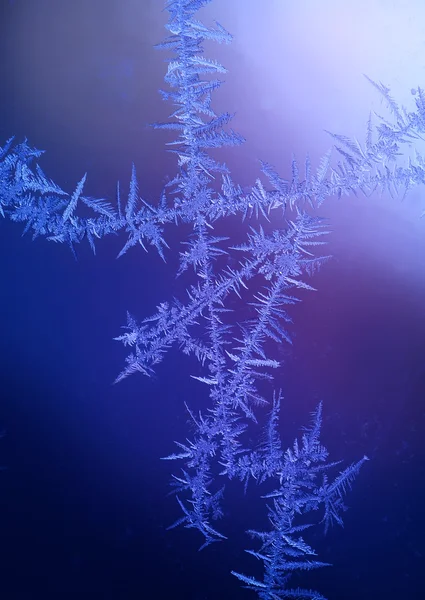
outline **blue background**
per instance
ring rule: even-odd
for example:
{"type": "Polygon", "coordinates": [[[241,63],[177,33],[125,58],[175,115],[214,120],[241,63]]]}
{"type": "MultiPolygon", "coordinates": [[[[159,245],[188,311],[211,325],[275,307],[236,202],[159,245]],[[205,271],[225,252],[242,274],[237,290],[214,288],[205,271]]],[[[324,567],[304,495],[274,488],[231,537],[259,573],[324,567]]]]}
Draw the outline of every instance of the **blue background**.
{"type": "MultiPolygon", "coordinates": [[[[265,524],[264,508],[254,487],[244,496],[240,485],[227,483],[223,530],[231,540],[196,553],[201,541],[193,531],[164,531],[181,514],[174,498],[167,496],[171,465],[158,459],[174,451],[173,440],[184,440],[188,431],[183,402],[205,407],[205,387],[189,378],[200,371],[196,362],[171,350],[151,380],[135,375],[115,387],[111,384],[124,365],[125,349],[111,338],[120,334],[128,310],[139,318],[152,314],[157,303],[177,295],[184,299],[184,287],[175,277],[177,234],[171,227],[166,236],[173,249],[165,266],[155,253],[136,248],[117,261],[123,238],[101,240],[96,258],[82,245],[76,262],[67,248],[19,234],[23,227],[3,219],[1,226],[0,424],[6,434],[0,442],[0,463],[8,468],[0,474],[1,589],[4,600],[64,598],[137,598],[170,596],[192,600],[250,597],[228,571],[255,572],[255,560],[241,551],[252,546],[243,529],[265,524]]],[[[283,365],[275,379],[285,396],[281,421],[282,438],[289,445],[319,400],[324,399],[323,441],[334,458],[351,462],[366,454],[372,459],[363,469],[349,497],[344,530],[332,530],[325,539],[318,529],[308,540],[333,567],[303,576],[299,583],[319,590],[330,599],[422,598],[424,474],[425,228],[423,193],[413,192],[403,203],[386,197],[330,199],[318,213],[332,219],[328,252],[335,257],[312,281],[318,292],[303,294],[303,302],[292,308],[294,346],[277,349],[283,365]]],[[[40,162],[45,173],[70,192],[88,170],[87,194],[112,198],[117,180],[128,186],[132,160],[136,164],[142,197],[155,203],[167,176],[175,173],[174,157],[163,152],[167,134],[150,130],[145,124],[165,119],[171,108],[161,101],[156,89],[163,86],[164,56],[151,46],[164,38],[162,2],[126,0],[17,0],[0,4],[0,144],[13,134],[46,151],[40,162]]],[[[370,12],[362,18],[362,1],[337,12],[336,2],[320,3],[321,9],[305,0],[294,8],[283,2],[215,2],[199,15],[210,24],[212,15],[237,37],[231,46],[207,46],[208,53],[230,68],[224,88],[217,93],[215,109],[237,111],[233,127],[249,140],[242,148],[221,152],[240,185],[251,185],[259,174],[258,158],[269,161],[288,177],[292,150],[302,162],[308,150],[315,164],[331,144],[322,128],[362,137],[370,104],[385,112],[361,72],[399,87],[402,101],[410,101],[408,91],[423,80],[422,40],[413,45],[422,10],[420,2],[369,2],[370,12]],[[387,56],[385,41],[395,54],[387,56]]]]}

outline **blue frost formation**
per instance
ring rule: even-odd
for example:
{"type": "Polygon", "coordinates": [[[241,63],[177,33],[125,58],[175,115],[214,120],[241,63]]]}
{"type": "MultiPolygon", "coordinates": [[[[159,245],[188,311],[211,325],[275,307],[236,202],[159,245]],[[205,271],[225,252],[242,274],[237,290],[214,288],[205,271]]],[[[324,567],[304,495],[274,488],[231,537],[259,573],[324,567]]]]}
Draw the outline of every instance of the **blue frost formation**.
{"type": "Polygon", "coordinates": [[[192,439],[177,443],[178,451],[163,460],[183,460],[183,467],[171,481],[183,516],[174,524],[197,529],[203,536],[202,548],[226,537],[213,523],[222,516],[223,478],[239,479],[246,487],[251,479],[260,484],[270,480],[275,490],[265,494],[270,530],[248,532],[261,546],[248,552],[264,564],[263,581],[237,572],[232,573],[261,599],[294,598],[322,599],[317,591],[289,587],[291,573],[323,566],[301,534],[314,524],[298,518],[315,511],[326,529],[333,523],[342,525],[343,498],[366,460],[366,456],[331,478],[329,474],[338,463],[328,461],[328,453],[320,441],[322,404],[315,409],[310,424],[288,450],[283,450],[278,424],[282,394],[274,392],[271,404],[264,396],[262,382],[272,380],[272,371],[280,366],[273,352],[281,343],[291,343],[289,307],[298,301],[297,290],[315,290],[307,281],[329,258],[319,253],[327,233],[324,221],[310,213],[330,196],[362,192],[369,195],[376,189],[405,192],[425,180],[425,160],[420,154],[405,167],[397,163],[401,147],[425,132],[425,94],[421,88],[414,90],[416,110],[412,113],[397,105],[384,85],[371,82],[384,97],[392,113],[393,123],[382,119],[374,127],[369,117],[365,144],[332,133],[340,159],[335,169],[328,152],[314,171],[307,155],[302,172],[294,157],[289,181],[284,179],[267,162],[260,165],[268,185],[258,178],[246,192],[233,180],[227,166],[214,161],[207,149],[239,145],[245,140],[228,127],[232,114],[216,114],[211,107],[211,94],[222,82],[214,76],[226,72],[222,65],[203,56],[203,41],[231,42],[231,36],[218,22],[213,29],[205,26],[193,15],[211,0],[170,0],[167,4],[169,37],[157,47],[172,52],[165,78],[171,89],[160,94],[175,107],[168,122],[153,124],[155,128],[175,131],[177,138],[166,145],[178,157],[177,175],[168,182],[156,206],[141,199],[134,165],[125,204],[118,183],[116,204],[84,195],[85,174],[71,195],[46,177],[37,162],[42,152],[10,139],[0,150],[0,214],[25,223],[25,232],[69,245],[74,253],[76,244],[86,238],[94,252],[96,241],[111,233],[127,236],[119,257],[139,242],[144,249],[153,245],[164,260],[167,248],[165,228],[189,222],[193,229],[180,254],[179,274],[191,270],[193,279],[185,300],[174,299],[161,303],[154,314],[139,322],[129,314],[124,333],[117,338],[131,349],[117,382],[137,371],[149,377],[173,343],[198,359],[204,374],[193,377],[209,390],[209,403],[202,412],[187,407],[193,426],[192,439]],[[243,242],[214,234],[213,223],[237,214],[250,225],[243,242]],[[257,445],[249,448],[245,431],[256,426],[258,407],[270,406],[268,422],[257,445]],[[229,305],[236,295],[251,312],[243,321],[229,305]],[[284,227],[273,228],[268,218],[272,210],[283,211],[284,227]],[[91,209],[91,217],[78,216],[80,203],[91,209]],[[229,267],[228,256],[239,259],[229,267]]]}

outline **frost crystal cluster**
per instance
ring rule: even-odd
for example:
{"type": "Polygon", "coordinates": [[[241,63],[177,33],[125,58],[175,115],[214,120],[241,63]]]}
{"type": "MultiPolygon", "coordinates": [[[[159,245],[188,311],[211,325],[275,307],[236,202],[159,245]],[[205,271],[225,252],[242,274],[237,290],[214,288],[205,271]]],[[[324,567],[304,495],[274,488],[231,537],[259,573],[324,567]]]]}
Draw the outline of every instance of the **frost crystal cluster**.
{"type": "Polygon", "coordinates": [[[173,344],[199,360],[203,374],[195,377],[207,391],[204,410],[198,412],[188,405],[193,437],[177,444],[178,450],[164,459],[181,462],[181,469],[173,475],[173,485],[182,516],[174,525],[197,529],[202,537],[202,548],[227,538],[216,522],[222,515],[225,478],[240,480],[246,488],[250,479],[270,490],[262,493],[267,502],[269,530],[248,532],[258,545],[247,551],[264,564],[263,579],[232,572],[246,587],[256,592],[260,599],[322,599],[322,594],[290,585],[293,572],[324,566],[304,538],[312,524],[342,524],[343,501],[366,457],[339,472],[320,440],[322,405],[318,404],[300,438],[284,450],[278,426],[282,392],[270,390],[268,399],[263,392],[277,367],[276,348],[290,342],[290,310],[300,289],[314,290],[308,282],[311,275],[325,263],[328,257],[319,253],[325,243],[326,225],[313,213],[328,197],[360,192],[369,195],[377,189],[398,194],[425,182],[425,159],[419,154],[404,167],[397,163],[402,147],[425,132],[425,95],[422,89],[413,90],[417,109],[412,113],[398,106],[384,85],[371,82],[385,99],[393,116],[391,122],[381,118],[375,126],[369,117],[364,144],[332,133],[340,159],[334,169],[329,152],[314,170],[308,157],[302,167],[293,159],[290,180],[283,179],[270,164],[261,162],[263,181],[258,178],[246,192],[233,180],[228,168],[211,157],[209,150],[243,143],[243,138],[228,127],[233,115],[215,113],[211,106],[211,95],[222,83],[216,77],[225,72],[223,65],[203,56],[203,41],[231,42],[231,36],[218,22],[210,29],[194,17],[198,10],[211,0],[172,0],[167,3],[169,36],[157,47],[172,53],[165,78],[168,88],[160,94],[174,106],[169,121],[152,125],[175,132],[175,139],[167,145],[177,158],[178,167],[155,206],[141,199],[134,165],[125,203],[118,184],[116,203],[84,195],[85,174],[71,195],[47,178],[38,164],[41,152],[11,138],[0,150],[0,215],[25,223],[25,230],[53,241],[67,243],[75,254],[75,246],[86,238],[94,252],[97,241],[112,233],[126,237],[119,257],[136,245],[153,246],[165,261],[167,252],[166,229],[183,223],[191,225],[192,232],[180,251],[179,275],[188,270],[193,278],[184,300],[170,299],[160,304],[155,313],[139,322],[130,314],[120,339],[130,351],[117,382],[138,371],[149,377],[173,344]],[[247,224],[245,241],[215,234],[214,224],[237,215],[247,224]],[[256,427],[258,412],[265,406],[269,416],[254,445],[249,445],[247,432],[256,427]],[[245,310],[243,320],[234,308],[236,299],[245,310]],[[91,216],[79,216],[81,203],[90,209],[91,216]]]}

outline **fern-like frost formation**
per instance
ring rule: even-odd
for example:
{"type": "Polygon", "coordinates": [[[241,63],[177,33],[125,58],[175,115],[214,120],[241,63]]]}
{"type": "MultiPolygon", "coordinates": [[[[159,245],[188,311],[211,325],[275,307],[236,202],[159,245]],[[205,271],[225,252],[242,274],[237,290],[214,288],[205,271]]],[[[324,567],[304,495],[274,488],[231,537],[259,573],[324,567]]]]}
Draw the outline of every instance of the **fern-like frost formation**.
{"type": "Polygon", "coordinates": [[[369,80],[389,105],[393,121],[380,119],[376,126],[369,117],[364,144],[339,134],[331,134],[341,160],[332,168],[330,151],[314,170],[307,155],[302,169],[294,157],[289,181],[282,178],[270,164],[260,162],[266,183],[258,178],[245,192],[232,178],[229,169],[209,156],[208,149],[242,144],[244,138],[228,127],[233,115],[215,113],[211,106],[211,94],[223,83],[214,77],[226,72],[221,64],[203,56],[203,41],[231,42],[232,37],[218,22],[210,29],[195,18],[197,11],[211,0],[174,0],[167,2],[169,35],[157,48],[172,53],[165,78],[170,89],[160,94],[175,107],[168,122],[152,124],[154,128],[174,131],[177,137],[166,145],[177,157],[177,173],[167,184],[155,206],[145,201],[140,195],[134,164],[125,205],[119,183],[115,203],[84,195],[85,174],[71,193],[65,191],[45,176],[37,161],[43,153],[11,138],[0,150],[0,215],[25,223],[25,231],[69,246],[75,254],[75,246],[86,238],[94,252],[97,241],[111,234],[127,236],[119,257],[139,243],[146,251],[152,245],[165,261],[167,248],[165,228],[189,222],[193,229],[180,254],[178,275],[190,270],[193,278],[184,300],[168,299],[158,306],[155,313],[139,322],[130,314],[122,334],[118,338],[130,351],[117,382],[137,371],[149,377],[173,344],[199,360],[204,374],[192,376],[208,390],[209,401],[200,412],[187,405],[193,432],[192,439],[177,443],[178,450],[163,460],[182,461],[181,471],[173,475],[172,483],[182,515],[170,528],[180,525],[198,530],[202,537],[201,549],[227,537],[215,523],[223,515],[224,479],[239,479],[246,489],[251,479],[259,485],[269,481],[275,490],[265,494],[270,530],[247,532],[260,546],[246,551],[264,564],[263,580],[237,572],[232,573],[261,599],[324,599],[319,592],[290,586],[292,573],[326,566],[302,537],[309,528],[322,522],[325,532],[331,524],[342,525],[344,499],[367,456],[333,475],[338,462],[328,461],[328,452],[320,442],[322,403],[311,416],[311,423],[287,450],[283,449],[279,428],[279,413],[282,401],[282,392],[273,392],[271,401],[264,397],[262,382],[273,380],[272,374],[280,365],[275,350],[281,344],[292,343],[290,307],[299,300],[297,293],[299,289],[315,291],[308,279],[330,258],[320,253],[328,233],[326,223],[312,212],[328,197],[360,192],[369,195],[377,189],[398,195],[425,181],[425,160],[419,153],[404,166],[398,162],[404,144],[410,144],[425,132],[425,93],[420,87],[413,91],[417,110],[410,112],[396,104],[385,85],[369,80]],[[233,238],[214,235],[214,222],[236,215],[248,224],[245,241],[236,244],[233,238]],[[256,427],[258,411],[267,406],[270,414],[256,446],[248,447],[245,432],[256,427]],[[229,305],[235,298],[252,312],[243,321],[229,305]],[[274,229],[271,211],[281,211],[280,226],[274,229]],[[92,217],[78,216],[81,203],[91,210],[92,217]],[[231,268],[226,261],[229,255],[236,259],[231,268]]]}

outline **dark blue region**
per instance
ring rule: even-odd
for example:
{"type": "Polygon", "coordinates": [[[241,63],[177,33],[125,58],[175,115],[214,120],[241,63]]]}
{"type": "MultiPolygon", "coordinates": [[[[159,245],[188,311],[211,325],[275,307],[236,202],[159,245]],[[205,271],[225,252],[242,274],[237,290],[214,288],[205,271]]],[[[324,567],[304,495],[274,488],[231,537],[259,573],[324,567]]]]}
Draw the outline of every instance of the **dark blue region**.
{"type": "MultiPolygon", "coordinates": [[[[200,535],[182,530],[164,531],[180,514],[175,498],[167,497],[169,469],[159,458],[174,450],[172,440],[184,439],[188,429],[182,401],[189,399],[195,406],[198,384],[188,378],[195,365],[172,351],[152,381],[136,375],[115,386],[110,385],[120,368],[124,350],[110,338],[117,334],[130,302],[143,315],[154,300],[151,286],[135,286],[132,274],[136,268],[142,281],[156,281],[152,261],[135,254],[127,260],[115,261],[116,248],[106,247],[96,258],[83,251],[77,264],[67,248],[19,237],[19,225],[2,220],[1,248],[3,259],[1,307],[3,322],[0,352],[2,367],[0,422],[6,434],[0,442],[1,463],[8,469],[0,474],[0,527],[3,547],[0,567],[4,599],[13,600],[44,598],[141,598],[153,587],[157,596],[197,599],[250,597],[229,574],[230,570],[255,574],[256,561],[240,549],[252,547],[243,531],[250,527],[267,527],[263,502],[252,485],[244,498],[241,484],[231,482],[226,485],[225,516],[219,527],[230,539],[198,553],[200,535]]],[[[373,459],[364,467],[349,496],[344,530],[332,530],[325,539],[319,528],[305,538],[317,551],[319,560],[334,563],[332,568],[306,574],[299,582],[333,599],[420,597],[424,501],[423,422],[424,372],[415,352],[401,370],[385,373],[388,357],[373,355],[373,339],[387,333],[375,329],[369,334],[361,363],[344,398],[329,398],[324,407],[323,439],[335,458],[355,459],[367,450],[373,459]],[[368,406],[369,421],[361,423],[355,416],[368,406]],[[372,363],[379,380],[365,381],[372,363]]],[[[308,358],[289,359],[285,396],[296,397],[305,373],[313,367],[308,358]]],[[[283,440],[290,444],[306,419],[307,407],[287,408],[283,440]]],[[[367,278],[357,292],[369,297],[372,306],[383,291],[367,278]]],[[[408,332],[419,319],[419,314],[406,313],[401,301],[398,314],[408,332]]],[[[314,330],[297,336],[302,349],[318,332],[314,330]]],[[[348,339],[352,339],[359,324],[355,321],[344,328],[348,339]]],[[[331,349],[328,360],[338,362],[331,349]]],[[[348,277],[339,284],[350,288],[348,277]]],[[[409,340],[416,349],[420,339],[409,340]]],[[[327,388],[318,378],[317,387],[327,388]]],[[[382,325],[390,314],[382,314],[382,325]]]]}

